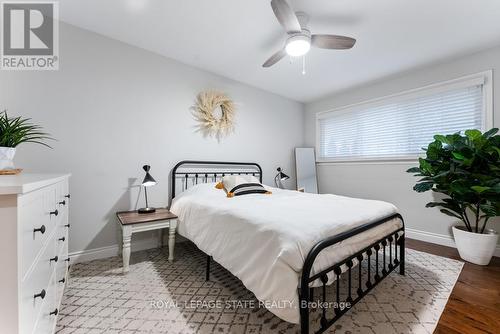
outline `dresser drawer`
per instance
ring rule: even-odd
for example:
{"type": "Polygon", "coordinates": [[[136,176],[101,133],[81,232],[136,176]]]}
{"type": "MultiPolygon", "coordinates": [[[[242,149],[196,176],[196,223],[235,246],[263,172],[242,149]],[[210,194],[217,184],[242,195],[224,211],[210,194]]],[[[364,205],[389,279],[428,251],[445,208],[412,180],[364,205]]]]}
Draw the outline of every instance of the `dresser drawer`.
{"type": "Polygon", "coordinates": [[[64,256],[67,256],[68,250],[68,234],[69,228],[64,225],[60,225],[56,227],[56,235],[55,237],[59,253],[64,256]]]}
{"type": "Polygon", "coordinates": [[[49,217],[50,215],[46,208],[47,197],[51,194],[45,191],[39,191],[37,192],[29,193],[20,197],[20,205],[19,216],[20,224],[19,229],[21,234],[20,239],[22,246],[22,277],[24,278],[40,251],[46,243],[49,236],[53,233],[54,226],[51,222],[49,217]]]}
{"type": "Polygon", "coordinates": [[[47,289],[48,293],[42,305],[40,313],[35,321],[34,330],[29,333],[38,334],[48,334],[53,333],[58,312],[53,312],[58,308],[57,303],[57,289],[55,279],[55,273],[51,278],[47,289]]]}
{"type": "Polygon", "coordinates": [[[58,301],[58,305],[61,301],[64,290],[65,285],[67,278],[68,266],[68,262],[64,261],[61,261],[57,266],[57,268],[55,274],[55,281],[57,293],[56,300],[58,301]]]}
{"type": "Polygon", "coordinates": [[[38,255],[40,251],[47,242],[50,235],[52,235],[59,222],[67,220],[67,214],[65,210],[60,214],[56,204],[56,191],[58,183],[44,188],[39,191],[26,194],[20,197],[20,207],[19,214],[21,235],[22,251],[22,268],[23,278],[28,275],[34,260],[38,255]]]}
{"type": "Polygon", "coordinates": [[[69,188],[67,180],[56,184],[55,187],[55,203],[59,214],[56,220],[58,225],[63,224],[67,224],[68,216],[69,200],[70,202],[69,195],[69,188]]]}
{"type": "Polygon", "coordinates": [[[36,260],[30,273],[22,283],[20,292],[21,298],[21,323],[24,329],[22,333],[30,333],[35,324],[35,322],[43,304],[48,300],[56,296],[55,285],[50,281],[56,270],[57,264],[63,261],[57,257],[57,263],[54,259],[57,255],[57,245],[54,239],[55,233],[48,242],[41,255],[36,260]],[[44,294],[43,298],[41,297],[33,297],[38,294],[44,294]]]}
{"type": "Polygon", "coordinates": [[[56,239],[58,243],[57,247],[58,249],[59,259],[56,270],[57,299],[60,303],[67,277],[67,270],[69,263],[68,258],[68,228],[62,225],[58,227],[57,237],[56,239]],[[64,238],[64,241],[60,240],[64,238]]]}
{"type": "Polygon", "coordinates": [[[65,207],[59,204],[60,200],[59,199],[59,193],[60,183],[58,183],[47,187],[46,191],[45,200],[45,210],[50,214],[48,215],[51,227],[55,227],[61,225],[63,218],[67,216],[65,207]]]}

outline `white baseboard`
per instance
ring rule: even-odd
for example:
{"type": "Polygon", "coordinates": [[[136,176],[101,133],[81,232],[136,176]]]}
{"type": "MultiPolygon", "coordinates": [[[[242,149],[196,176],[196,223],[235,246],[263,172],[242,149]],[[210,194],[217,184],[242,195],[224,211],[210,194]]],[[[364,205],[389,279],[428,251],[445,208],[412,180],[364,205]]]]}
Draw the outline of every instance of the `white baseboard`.
{"type": "MultiPolygon", "coordinates": [[[[109,246],[96,248],[73,252],[69,253],[70,263],[76,263],[92,261],[93,260],[106,258],[121,255],[121,246],[117,244],[109,246]]],[[[151,238],[131,242],[131,251],[134,252],[148,249],[157,248],[157,240],[155,236],[151,238]]],[[[179,235],[176,235],[176,243],[184,242],[188,240],[179,235]]],[[[167,244],[167,240],[168,236],[164,234],[164,238],[163,243],[165,247],[167,244]]]]}
{"type": "MultiPolygon", "coordinates": [[[[76,263],[85,262],[93,260],[116,256],[120,255],[120,246],[116,243],[115,245],[74,252],[69,254],[72,263],[76,263]]],[[[408,238],[424,241],[445,246],[456,248],[455,242],[451,236],[418,230],[410,228],[406,228],[405,231],[408,238]]],[[[156,238],[150,238],[152,239],[140,240],[131,243],[132,252],[139,251],[158,247],[156,238]]],[[[500,257],[500,244],[496,249],[494,256],[500,257]]],[[[176,242],[181,242],[186,240],[179,236],[176,237],[176,242]]]]}
{"type": "MultiPolygon", "coordinates": [[[[89,261],[110,257],[117,256],[121,254],[121,247],[117,244],[114,245],[91,249],[69,253],[70,261],[72,263],[88,262],[89,261]]],[[[132,252],[140,251],[157,247],[157,240],[152,238],[150,239],[136,241],[131,243],[131,248],[132,252]]]]}
{"type": "MultiPolygon", "coordinates": [[[[455,243],[453,239],[450,235],[445,235],[413,229],[411,228],[405,228],[405,232],[407,237],[413,239],[424,241],[445,246],[456,248],[455,243]]],[[[497,245],[494,256],[500,257],[500,245],[497,245]]]]}

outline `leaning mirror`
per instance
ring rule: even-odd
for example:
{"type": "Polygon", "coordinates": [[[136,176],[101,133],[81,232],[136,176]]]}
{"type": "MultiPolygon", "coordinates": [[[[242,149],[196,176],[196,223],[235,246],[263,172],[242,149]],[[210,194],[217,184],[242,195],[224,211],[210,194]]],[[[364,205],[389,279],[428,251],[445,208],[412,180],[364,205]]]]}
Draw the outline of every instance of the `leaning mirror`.
{"type": "Polygon", "coordinates": [[[295,148],[296,171],[297,181],[297,190],[304,192],[311,193],[318,193],[316,169],[315,153],[314,148],[295,148]]]}

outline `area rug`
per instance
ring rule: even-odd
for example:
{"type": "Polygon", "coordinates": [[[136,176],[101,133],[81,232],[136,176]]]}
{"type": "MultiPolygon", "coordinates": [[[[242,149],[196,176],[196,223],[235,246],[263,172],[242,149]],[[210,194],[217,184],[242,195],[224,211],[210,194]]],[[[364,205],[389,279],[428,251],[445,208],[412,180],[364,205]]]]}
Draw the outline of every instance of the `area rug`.
{"type": "MultiPolygon", "coordinates": [[[[167,248],[132,253],[130,273],[123,275],[121,257],[115,257],[72,265],[55,332],[61,334],[76,333],[171,333],[175,334],[244,333],[258,334],[279,333],[299,333],[299,326],[282,321],[264,308],[258,306],[252,293],[245,289],[241,282],[218,264],[214,263],[211,269],[211,281],[205,282],[205,255],[189,242],[176,244],[176,260],[172,263],[167,262],[167,248]]],[[[330,328],[329,333],[372,333],[379,334],[402,333],[432,333],[462,269],[462,262],[413,250],[406,249],[406,276],[400,276],[395,270],[330,328]]],[[[312,314],[312,322],[319,320],[319,311],[312,314]]]]}

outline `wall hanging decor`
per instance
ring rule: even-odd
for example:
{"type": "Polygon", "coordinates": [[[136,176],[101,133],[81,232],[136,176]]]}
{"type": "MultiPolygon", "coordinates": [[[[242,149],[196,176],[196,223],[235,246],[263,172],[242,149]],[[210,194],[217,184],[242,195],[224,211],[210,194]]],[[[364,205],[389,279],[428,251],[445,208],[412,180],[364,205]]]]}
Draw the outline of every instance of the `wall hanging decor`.
{"type": "Polygon", "coordinates": [[[228,135],[234,131],[234,121],[236,108],[234,103],[225,93],[210,90],[201,92],[197,96],[195,104],[192,108],[193,110],[193,115],[198,122],[197,131],[201,132],[204,136],[208,136],[216,138],[219,142],[224,137],[228,135]]]}

